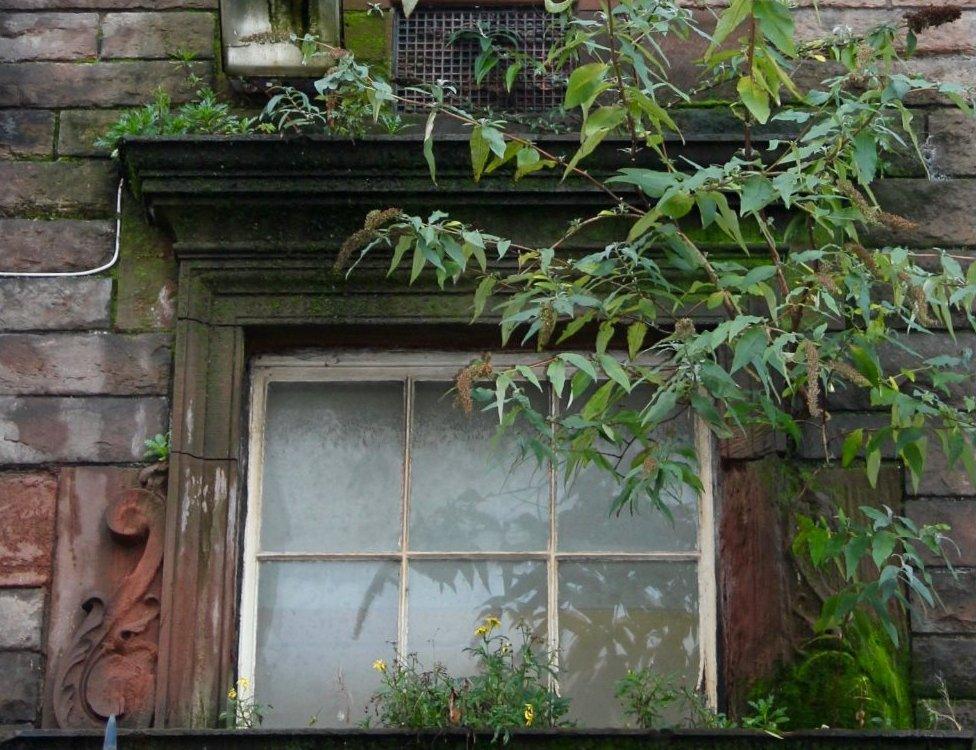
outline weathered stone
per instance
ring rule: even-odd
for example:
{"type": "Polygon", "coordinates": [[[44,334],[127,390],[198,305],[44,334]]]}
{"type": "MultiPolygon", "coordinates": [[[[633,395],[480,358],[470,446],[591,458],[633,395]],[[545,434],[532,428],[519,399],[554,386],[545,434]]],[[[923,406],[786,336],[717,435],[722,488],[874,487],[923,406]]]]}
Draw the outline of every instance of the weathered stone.
{"type": "Polygon", "coordinates": [[[976,202],[976,181],[967,180],[935,181],[916,179],[892,179],[879,182],[875,187],[876,194],[882,206],[888,211],[906,218],[916,223],[917,227],[909,231],[897,231],[889,229],[871,230],[871,241],[922,247],[964,245],[976,244],[976,222],[972,222],[972,207],[976,202]]]}
{"type": "Polygon", "coordinates": [[[94,142],[107,133],[109,129],[118,119],[123,110],[64,110],[60,115],[57,150],[58,156],[107,156],[111,153],[109,148],[96,146],[94,142]]]}
{"type": "Polygon", "coordinates": [[[213,57],[213,44],[215,19],[212,14],[195,12],[169,12],[163,13],[148,12],[144,13],[107,13],[103,19],[101,57],[106,58],[152,58],[167,59],[180,49],[191,53],[198,59],[209,59],[213,57]]]}
{"type": "Polygon", "coordinates": [[[0,690],[0,724],[12,723],[35,722],[38,714],[42,675],[42,657],[34,652],[0,652],[0,673],[3,677],[0,690]]]}
{"type": "Polygon", "coordinates": [[[20,13],[0,15],[0,61],[7,62],[38,60],[75,60],[94,57],[97,53],[98,15],[94,13],[20,13]]]}
{"type": "MultiPolygon", "coordinates": [[[[154,91],[161,88],[179,102],[192,98],[197,87],[189,81],[185,70],[169,61],[128,61],[87,64],[48,62],[0,63],[0,107],[107,107],[123,105],[141,105],[150,99],[154,91]]],[[[193,62],[188,65],[194,74],[209,82],[213,71],[209,62],[193,62]]]]}
{"type": "Polygon", "coordinates": [[[106,328],[110,325],[112,280],[108,278],[83,277],[66,279],[46,278],[0,279],[0,330],[13,331],[64,330],[78,330],[106,328]]]}
{"type": "MultiPolygon", "coordinates": [[[[950,526],[949,536],[952,542],[945,545],[944,552],[953,566],[976,567],[976,500],[956,500],[921,498],[906,503],[906,514],[918,524],[927,524],[944,523],[950,526]]],[[[939,564],[939,558],[923,549],[921,553],[928,564],[939,564]]]]}
{"type": "Polygon", "coordinates": [[[79,213],[89,215],[109,213],[114,207],[117,177],[115,165],[107,161],[57,162],[9,162],[0,162],[0,184],[4,184],[4,189],[0,194],[0,215],[8,215],[46,213],[79,213]]]}
{"type": "MultiPolygon", "coordinates": [[[[856,34],[862,34],[870,29],[886,23],[897,25],[901,22],[906,11],[902,8],[884,9],[877,6],[869,8],[862,3],[849,3],[846,7],[842,6],[810,8],[794,12],[796,35],[799,40],[807,41],[817,38],[829,37],[835,28],[849,28],[856,34]]],[[[918,54],[951,53],[972,53],[976,30],[976,14],[964,13],[960,19],[940,27],[933,33],[919,34],[917,48],[918,54]]]]}
{"type": "Polygon", "coordinates": [[[920,633],[944,633],[965,634],[976,633],[976,571],[970,570],[951,571],[944,569],[932,569],[933,587],[942,601],[931,607],[925,607],[916,595],[913,595],[912,620],[913,631],[920,633]]]}
{"type": "Polygon", "coordinates": [[[155,434],[167,432],[168,405],[166,398],[119,398],[99,397],[77,398],[42,397],[16,397],[2,396],[0,400],[0,464],[33,464],[62,461],[102,463],[139,461],[144,457],[144,442],[155,434]]]}
{"type": "Polygon", "coordinates": [[[137,202],[127,194],[123,203],[123,217],[120,242],[120,258],[117,275],[116,327],[120,330],[168,329],[172,327],[175,314],[176,284],[176,267],[171,240],[157,228],[148,224],[137,202]]]}
{"type": "Polygon", "coordinates": [[[214,9],[218,7],[219,0],[0,0],[0,10],[44,10],[49,9],[66,10],[70,9],[79,10],[138,10],[142,9],[153,10],[188,9],[214,9]]]}
{"type": "MultiPolygon", "coordinates": [[[[65,657],[78,645],[78,630],[87,616],[83,606],[91,597],[97,596],[106,604],[125,608],[126,601],[111,602],[111,598],[143,558],[145,545],[128,538],[119,539],[117,527],[114,535],[108,524],[112,516],[112,510],[127,494],[143,492],[138,480],[139,469],[113,467],[73,467],[62,470],[58,503],[59,507],[55,564],[58,572],[52,586],[50,614],[47,639],[48,669],[44,700],[44,724],[56,727],[55,693],[59,688],[59,673],[63,670],[65,657]]],[[[121,645],[113,657],[114,665],[108,665],[108,674],[120,680],[127,675],[119,673],[121,645]]],[[[157,570],[149,570],[146,574],[154,578],[157,570]]],[[[134,710],[135,706],[125,706],[127,714],[134,710]]],[[[116,616],[125,614],[116,608],[116,616]]]]}
{"type": "Polygon", "coordinates": [[[31,589],[18,589],[0,590],[0,650],[12,650],[21,649],[40,650],[44,615],[45,591],[39,587],[31,589]]]}
{"type": "Polygon", "coordinates": [[[950,695],[959,698],[976,698],[976,637],[964,636],[918,635],[912,641],[912,671],[916,692],[921,697],[938,696],[942,679],[950,695]]]}
{"type": "Polygon", "coordinates": [[[0,115],[0,158],[45,156],[49,156],[52,152],[54,132],[54,114],[48,111],[38,110],[1,110],[0,115]]]}
{"type": "Polygon", "coordinates": [[[0,395],[162,395],[167,394],[171,354],[170,337],[164,334],[123,335],[104,333],[48,333],[44,334],[0,334],[0,395]]]}
{"type": "Polygon", "coordinates": [[[953,110],[936,110],[929,115],[929,139],[926,145],[931,167],[937,174],[956,177],[976,175],[976,125],[971,117],[964,113],[953,110]]]}
{"type": "Polygon", "coordinates": [[[41,271],[48,272],[89,270],[104,264],[110,259],[113,251],[115,228],[114,222],[106,221],[8,219],[0,219],[0,266],[11,271],[41,271]]]}
{"type": "Polygon", "coordinates": [[[914,488],[906,475],[906,493],[910,495],[927,496],[976,496],[976,488],[963,467],[957,464],[950,469],[947,461],[939,446],[937,439],[932,437],[929,441],[929,448],[926,460],[925,472],[921,478],[918,488],[914,488]]]}
{"type": "Polygon", "coordinates": [[[5,473],[0,475],[0,586],[36,586],[45,584],[50,579],[56,507],[57,481],[52,475],[45,473],[35,474],[5,473]]]}

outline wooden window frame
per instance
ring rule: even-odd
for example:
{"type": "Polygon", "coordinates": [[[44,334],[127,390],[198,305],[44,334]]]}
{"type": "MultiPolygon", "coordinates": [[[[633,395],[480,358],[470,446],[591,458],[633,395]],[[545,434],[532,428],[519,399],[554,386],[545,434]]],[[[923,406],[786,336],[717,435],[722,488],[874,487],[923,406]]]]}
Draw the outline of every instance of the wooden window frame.
{"type": "MultiPolygon", "coordinates": [[[[712,473],[714,442],[705,422],[694,418],[695,445],[699,458],[704,489],[699,497],[697,546],[690,551],[597,552],[558,552],[556,475],[551,465],[548,471],[548,530],[546,551],[464,551],[420,552],[409,548],[408,522],[410,507],[410,448],[412,441],[413,390],[416,382],[447,381],[471,358],[470,353],[430,351],[339,351],[299,357],[274,355],[258,357],[252,362],[248,436],[249,456],[243,550],[237,676],[248,679],[253,690],[257,689],[258,570],[262,561],[379,560],[400,564],[396,647],[401,654],[409,651],[408,598],[409,563],[413,560],[534,560],[546,564],[546,630],[549,650],[559,654],[558,562],[563,561],[693,562],[697,568],[698,662],[697,684],[710,707],[717,708],[717,608],[715,562],[714,485],[712,473]],[[267,392],[272,382],[367,382],[371,381],[401,381],[404,386],[404,461],[401,504],[401,542],[399,552],[381,553],[261,552],[260,535],[267,392]]],[[[510,352],[493,354],[493,361],[504,365],[529,364],[538,357],[510,352]]],[[[556,408],[557,399],[550,390],[549,410],[556,408]]]]}

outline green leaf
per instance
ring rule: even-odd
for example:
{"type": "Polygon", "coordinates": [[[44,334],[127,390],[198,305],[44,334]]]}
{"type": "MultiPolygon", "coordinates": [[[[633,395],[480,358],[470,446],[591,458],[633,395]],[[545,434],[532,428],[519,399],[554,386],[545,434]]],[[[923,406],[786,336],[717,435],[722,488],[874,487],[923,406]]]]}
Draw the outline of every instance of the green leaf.
{"type": "Polygon", "coordinates": [[[398,241],[395,247],[389,270],[388,275],[393,273],[399,265],[405,253],[413,243],[414,239],[411,235],[403,235],[398,241]]]}
{"type": "Polygon", "coordinates": [[[431,111],[427,120],[425,129],[423,147],[423,154],[428,165],[432,182],[437,185],[436,174],[436,164],[433,151],[433,129],[436,121],[437,109],[431,111]]]}
{"type": "MultiPolygon", "coordinates": [[[[523,63],[517,62],[508,66],[505,73],[505,85],[506,91],[511,91],[514,85],[516,78],[523,67],[523,63]]],[[[567,2],[571,2],[574,0],[567,0],[567,2]]]]}
{"type": "Polygon", "coordinates": [[[750,175],[743,183],[740,210],[740,215],[756,212],[768,205],[776,198],[776,191],[772,183],[766,178],[760,175],[750,175]]]}
{"type": "Polygon", "coordinates": [[[474,312],[472,321],[478,318],[482,313],[486,303],[497,280],[492,276],[486,276],[479,284],[475,293],[473,302],[474,312]]]}
{"type": "Polygon", "coordinates": [[[477,126],[472,129],[470,140],[470,150],[474,181],[478,182],[482,175],[484,168],[491,153],[488,141],[485,139],[482,126],[477,126]]]}
{"type": "Polygon", "coordinates": [[[421,246],[421,242],[417,242],[415,245],[410,280],[411,285],[418,277],[423,268],[425,261],[425,255],[421,246]]]}
{"type": "Polygon", "coordinates": [[[609,68],[607,63],[594,62],[580,66],[574,69],[568,81],[564,102],[564,107],[568,110],[581,106],[586,109],[593,100],[604,88],[604,77],[609,68]]]}
{"type": "Polygon", "coordinates": [[[763,35],[782,52],[788,55],[794,55],[796,51],[794,39],[794,24],[790,8],[780,0],[755,0],[753,12],[758,22],[759,28],[763,35]]]}
{"type": "Polygon", "coordinates": [[[866,461],[866,472],[869,483],[872,488],[876,488],[881,464],[881,451],[877,449],[868,453],[866,461]]]}
{"type": "Polygon", "coordinates": [[[597,371],[591,362],[585,357],[577,353],[571,352],[566,352],[558,355],[560,359],[564,360],[581,371],[587,374],[591,380],[595,381],[599,378],[597,371]]]}
{"type": "Polygon", "coordinates": [[[767,346],[767,341],[764,329],[757,326],[746,331],[737,341],[735,345],[735,352],[729,373],[734,373],[760,356],[767,346]]]}
{"type": "Polygon", "coordinates": [[[863,443],[863,428],[857,428],[847,435],[843,443],[842,450],[842,467],[846,468],[852,463],[860,451],[863,443]]]}
{"type": "Polygon", "coordinates": [[[738,81],[737,90],[741,100],[753,116],[759,123],[764,124],[768,121],[771,113],[769,94],[766,89],[757,82],[754,77],[744,76],[738,81]]]}
{"type": "Polygon", "coordinates": [[[606,354],[600,354],[598,359],[604,371],[610,379],[617,383],[629,393],[632,387],[629,378],[620,363],[612,355],[606,354]]]}
{"type": "Polygon", "coordinates": [[[614,333],[614,325],[608,321],[603,321],[600,325],[597,336],[596,343],[596,351],[599,355],[605,353],[608,345],[614,333]]]}
{"type": "Polygon", "coordinates": [[[640,351],[642,345],[647,331],[647,325],[641,321],[636,321],[629,326],[627,330],[628,353],[631,360],[635,359],[640,351]]]}
{"type": "Polygon", "coordinates": [[[566,381],[566,369],[565,362],[561,359],[555,359],[547,366],[547,377],[552,386],[557,397],[561,396],[564,385],[566,381]]]}
{"type": "Polygon", "coordinates": [[[733,0],[729,7],[721,15],[712,36],[711,44],[705,54],[706,59],[712,56],[717,49],[728,37],[738,27],[753,13],[753,0],[733,0]]]}
{"type": "Polygon", "coordinates": [[[865,129],[854,138],[854,159],[861,182],[866,185],[872,182],[876,176],[878,160],[877,146],[875,136],[869,129],[865,129]]]}

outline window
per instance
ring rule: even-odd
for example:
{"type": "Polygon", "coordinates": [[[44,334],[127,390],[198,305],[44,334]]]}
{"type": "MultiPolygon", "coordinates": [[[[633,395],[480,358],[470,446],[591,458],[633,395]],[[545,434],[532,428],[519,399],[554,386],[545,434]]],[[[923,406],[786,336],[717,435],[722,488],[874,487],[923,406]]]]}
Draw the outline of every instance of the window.
{"type": "Polygon", "coordinates": [[[337,45],[340,39],[340,0],[221,0],[221,22],[227,72],[234,74],[277,76],[285,75],[306,77],[320,74],[334,62],[322,56],[304,65],[300,46],[292,41],[292,36],[301,37],[310,34],[327,43],[337,45]]]}
{"type": "MultiPolygon", "coordinates": [[[[494,413],[465,416],[445,397],[453,376],[469,355],[428,353],[334,353],[314,361],[265,356],[253,364],[249,470],[239,671],[253,682],[256,702],[275,706],[265,723],[275,726],[329,726],[358,724],[379,677],[369,668],[374,659],[415,651],[426,665],[441,661],[454,673],[463,673],[474,627],[487,614],[502,615],[503,630],[522,620],[560,653],[559,690],[574,699],[573,715],[584,727],[621,724],[612,684],[630,668],[648,666],[704,684],[714,700],[715,634],[711,493],[707,491],[700,504],[692,492],[674,501],[674,524],[652,511],[616,519],[606,517],[613,488],[600,472],[585,473],[569,486],[533,462],[513,464],[514,439],[491,446],[496,424],[494,413]]],[[[704,473],[710,473],[706,431],[675,420],[668,429],[696,432],[704,473]]],[[[539,408],[560,409],[555,397],[539,394],[539,408]]]]}

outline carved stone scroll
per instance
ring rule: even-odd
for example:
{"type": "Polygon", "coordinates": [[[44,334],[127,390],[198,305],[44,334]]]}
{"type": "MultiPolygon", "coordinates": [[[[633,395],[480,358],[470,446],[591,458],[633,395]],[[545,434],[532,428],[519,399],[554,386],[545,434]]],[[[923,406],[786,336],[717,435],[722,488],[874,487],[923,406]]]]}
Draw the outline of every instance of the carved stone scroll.
{"type": "Polygon", "coordinates": [[[110,714],[116,714],[124,726],[148,726],[152,721],[157,666],[165,492],[168,464],[158,462],[139,473],[140,487],[123,491],[105,513],[105,522],[112,541],[117,545],[141,547],[138,564],[119,581],[109,595],[97,590],[88,594],[80,605],[85,614],[63,652],[55,674],[53,709],[57,724],[62,727],[102,726],[110,714]]]}

